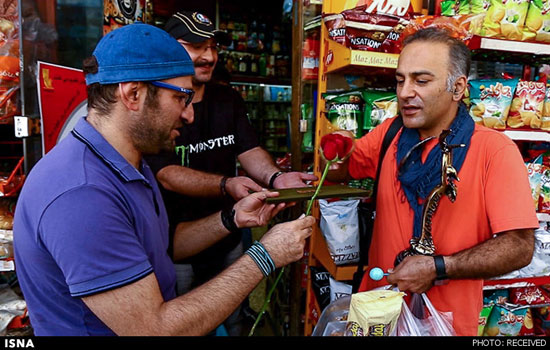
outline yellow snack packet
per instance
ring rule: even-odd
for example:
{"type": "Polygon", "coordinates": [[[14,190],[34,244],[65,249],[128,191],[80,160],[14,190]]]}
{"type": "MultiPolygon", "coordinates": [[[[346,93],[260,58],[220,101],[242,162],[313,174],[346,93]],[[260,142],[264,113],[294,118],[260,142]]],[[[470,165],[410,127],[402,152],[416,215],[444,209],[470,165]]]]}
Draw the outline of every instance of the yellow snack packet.
{"type": "Polygon", "coordinates": [[[550,42],[550,1],[546,0],[532,0],[529,6],[525,24],[523,30],[523,40],[526,41],[533,40],[539,42],[550,42]]]}
{"type": "Polygon", "coordinates": [[[529,0],[492,0],[484,20],[482,31],[482,35],[489,37],[493,37],[514,40],[521,40],[523,35],[523,29],[529,6],[529,0]]]}
{"type": "Polygon", "coordinates": [[[400,314],[405,293],[391,290],[372,290],[364,292],[352,294],[346,329],[346,336],[389,336],[393,332],[400,314]]]}

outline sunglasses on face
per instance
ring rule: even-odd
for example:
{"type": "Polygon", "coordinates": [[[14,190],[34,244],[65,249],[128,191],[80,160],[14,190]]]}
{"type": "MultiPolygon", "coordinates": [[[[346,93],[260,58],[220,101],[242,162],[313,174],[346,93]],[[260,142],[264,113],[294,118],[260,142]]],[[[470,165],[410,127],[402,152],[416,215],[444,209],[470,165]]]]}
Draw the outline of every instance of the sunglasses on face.
{"type": "Polygon", "coordinates": [[[193,99],[195,92],[194,90],[184,88],[174,85],[159,81],[149,81],[150,84],[158,87],[172,90],[177,91],[181,93],[186,94],[185,101],[185,107],[188,107],[191,103],[193,99]]]}

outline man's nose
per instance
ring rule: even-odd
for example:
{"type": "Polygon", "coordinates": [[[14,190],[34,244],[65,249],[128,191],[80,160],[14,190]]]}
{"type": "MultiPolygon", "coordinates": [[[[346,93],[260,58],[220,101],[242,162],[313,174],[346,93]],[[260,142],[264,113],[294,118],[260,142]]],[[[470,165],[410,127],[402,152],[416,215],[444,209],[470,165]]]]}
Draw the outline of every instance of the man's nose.
{"type": "Polygon", "coordinates": [[[183,120],[185,124],[192,124],[194,120],[194,111],[193,104],[192,104],[185,107],[184,108],[180,116],[183,120]]]}
{"type": "Polygon", "coordinates": [[[406,80],[396,89],[397,95],[399,98],[404,99],[410,98],[415,96],[416,92],[414,88],[414,86],[410,81],[406,80]]]}

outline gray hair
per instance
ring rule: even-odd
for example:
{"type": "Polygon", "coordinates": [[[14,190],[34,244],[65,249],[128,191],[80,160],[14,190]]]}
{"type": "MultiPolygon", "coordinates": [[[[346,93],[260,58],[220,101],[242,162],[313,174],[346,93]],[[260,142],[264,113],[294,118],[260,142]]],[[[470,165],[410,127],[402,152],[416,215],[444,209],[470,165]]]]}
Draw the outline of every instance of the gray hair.
{"type": "Polygon", "coordinates": [[[469,48],[461,40],[454,38],[448,30],[434,27],[427,27],[419,30],[413,34],[405,38],[403,43],[403,47],[414,42],[418,41],[440,43],[446,44],[449,49],[449,71],[447,79],[447,90],[451,92],[456,81],[462,75],[468,77],[471,63],[471,56],[469,48]]]}

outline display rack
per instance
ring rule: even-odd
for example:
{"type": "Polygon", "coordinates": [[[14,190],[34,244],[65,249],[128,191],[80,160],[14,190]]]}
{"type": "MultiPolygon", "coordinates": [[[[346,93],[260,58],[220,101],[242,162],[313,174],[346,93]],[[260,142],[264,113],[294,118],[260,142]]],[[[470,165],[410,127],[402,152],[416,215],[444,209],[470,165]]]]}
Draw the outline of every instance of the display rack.
{"type": "MultiPolygon", "coordinates": [[[[356,75],[372,75],[375,70],[378,75],[381,68],[385,69],[384,73],[393,74],[393,70],[397,67],[398,55],[364,51],[352,50],[328,38],[328,32],[325,25],[321,25],[321,56],[319,60],[318,94],[317,101],[314,159],[314,174],[321,175],[319,147],[321,136],[334,131],[334,127],[323,115],[325,108],[325,102],[322,97],[322,93],[334,88],[330,81],[337,81],[341,75],[350,73],[356,75]]],[[[474,36],[469,42],[469,46],[473,53],[478,52],[499,52],[514,56],[529,55],[530,59],[526,64],[536,61],[537,57],[547,57],[550,53],[550,45],[533,43],[511,41],[474,36]]],[[[309,244],[309,266],[322,266],[331,274],[334,279],[341,281],[351,280],[357,266],[338,266],[334,264],[329,252],[324,238],[318,226],[315,226],[309,244]]],[[[494,279],[484,281],[484,289],[494,289],[509,288],[513,286],[525,286],[540,285],[550,283],[550,277],[544,276],[503,280],[494,279]]],[[[311,280],[308,279],[304,334],[310,336],[315,325],[315,319],[321,311],[313,300],[315,296],[312,291],[311,280]]],[[[550,133],[538,130],[503,130],[504,134],[517,141],[535,141],[550,142],[550,133]]],[[[345,0],[324,0],[322,9],[323,13],[339,13],[347,9],[345,0]]],[[[319,206],[316,202],[313,206],[312,214],[315,218],[320,218],[319,206]]],[[[539,221],[550,221],[550,214],[538,213],[539,221]]]]}

